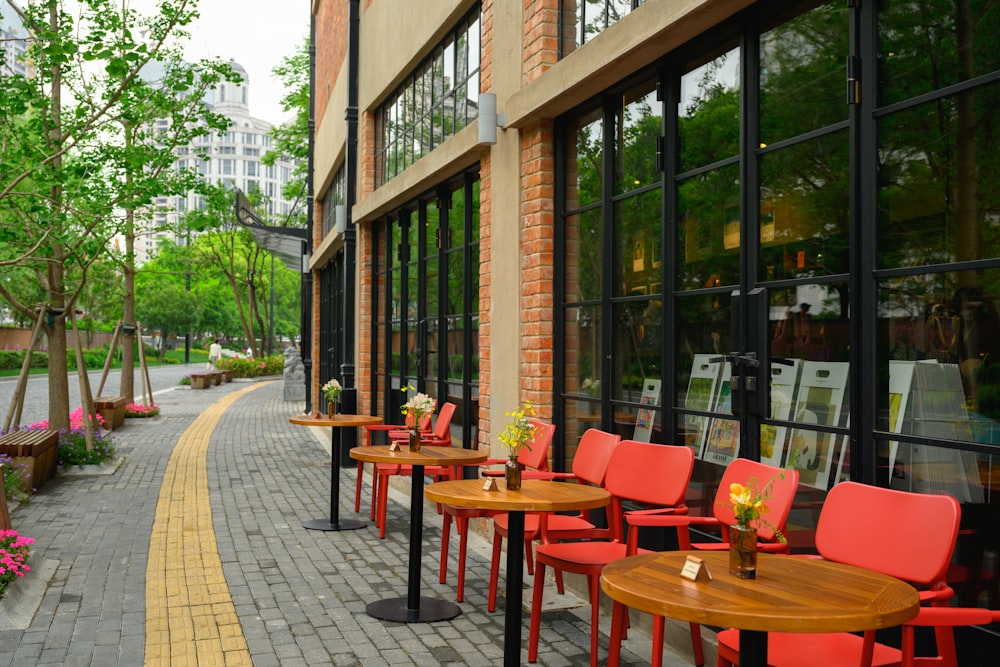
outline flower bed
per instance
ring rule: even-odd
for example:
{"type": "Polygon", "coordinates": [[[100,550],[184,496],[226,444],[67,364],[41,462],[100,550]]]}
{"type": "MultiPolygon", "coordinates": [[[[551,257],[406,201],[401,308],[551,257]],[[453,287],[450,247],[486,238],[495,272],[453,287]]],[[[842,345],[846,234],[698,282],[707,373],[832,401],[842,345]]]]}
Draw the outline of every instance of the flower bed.
{"type": "Polygon", "coordinates": [[[154,417],[160,414],[160,406],[154,404],[150,405],[134,404],[135,403],[126,405],[125,410],[125,418],[145,418],[154,417]]]}
{"type": "Polygon", "coordinates": [[[15,530],[0,530],[0,596],[6,590],[7,586],[18,578],[24,576],[30,569],[27,562],[34,539],[21,536],[15,530]]]}

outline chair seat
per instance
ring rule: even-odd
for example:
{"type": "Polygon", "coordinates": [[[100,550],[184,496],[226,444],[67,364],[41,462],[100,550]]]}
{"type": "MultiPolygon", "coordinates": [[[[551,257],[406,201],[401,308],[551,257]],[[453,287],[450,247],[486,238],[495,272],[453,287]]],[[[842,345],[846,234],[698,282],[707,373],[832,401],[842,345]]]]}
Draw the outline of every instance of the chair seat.
{"type": "MultiPolygon", "coordinates": [[[[768,667],[801,667],[808,662],[808,656],[822,656],[821,664],[825,667],[858,667],[864,639],[860,636],[846,633],[768,633],[768,667]]],[[[718,633],[719,655],[736,665],[738,658],[739,632],[734,629],[728,629],[718,633]]],[[[901,664],[902,655],[900,650],[875,642],[871,667],[896,667],[901,664]]]]}
{"type": "MultiPolygon", "coordinates": [[[[568,542],[539,545],[536,549],[536,560],[560,569],[575,571],[580,568],[588,569],[595,566],[600,566],[625,557],[627,548],[626,544],[614,542],[594,541],[592,542],[568,542]]],[[[648,553],[648,550],[639,549],[637,553],[648,553]]]]}

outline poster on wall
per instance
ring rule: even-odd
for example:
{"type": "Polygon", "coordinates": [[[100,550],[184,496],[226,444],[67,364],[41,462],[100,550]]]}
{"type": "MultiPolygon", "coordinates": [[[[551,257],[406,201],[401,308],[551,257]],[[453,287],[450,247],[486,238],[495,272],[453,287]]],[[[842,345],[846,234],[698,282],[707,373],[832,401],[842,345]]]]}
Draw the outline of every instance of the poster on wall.
{"type": "MultiPolygon", "coordinates": [[[[889,360],[889,400],[888,431],[895,433],[902,433],[904,421],[909,404],[909,398],[911,393],[915,362],[899,360],[889,360]]],[[[888,481],[891,485],[898,447],[898,441],[889,441],[889,450],[888,481]]]]}
{"type": "MultiPolygon", "coordinates": [[[[725,466],[738,456],[740,428],[739,421],[734,418],[715,417],[711,419],[711,424],[702,459],[725,466]]],[[[719,391],[714,404],[714,411],[731,415],[732,411],[731,378],[731,366],[727,363],[723,365],[721,377],[718,385],[719,391]]]]}
{"type": "MultiPolygon", "coordinates": [[[[771,419],[787,421],[791,419],[791,412],[802,364],[800,359],[788,359],[786,363],[771,363],[770,414],[771,419]]],[[[766,424],[761,426],[761,461],[769,465],[780,466],[785,451],[788,427],[766,424]]]]}
{"type": "Polygon", "coordinates": [[[661,379],[646,379],[643,383],[643,388],[640,400],[641,407],[637,410],[633,439],[642,442],[650,442],[657,413],[654,407],[659,406],[660,400],[661,379]]]}
{"type": "MultiPolygon", "coordinates": [[[[840,426],[849,373],[847,362],[823,362],[803,361],[798,391],[794,404],[794,421],[807,425],[840,426]]],[[[838,439],[833,434],[802,428],[793,428],[790,434],[788,458],[800,473],[800,484],[806,485],[825,490],[829,487],[830,475],[838,439]]]]}
{"type": "MultiPolygon", "coordinates": [[[[694,355],[688,389],[684,402],[684,407],[688,409],[709,412],[713,409],[713,404],[719,380],[722,363],[708,361],[715,355],[705,354],[694,355]]],[[[693,449],[696,457],[701,457],[711,419],[707,416],[695,415],[687,415],[685,419],[683,436],[685,445],[693,449]]]]}

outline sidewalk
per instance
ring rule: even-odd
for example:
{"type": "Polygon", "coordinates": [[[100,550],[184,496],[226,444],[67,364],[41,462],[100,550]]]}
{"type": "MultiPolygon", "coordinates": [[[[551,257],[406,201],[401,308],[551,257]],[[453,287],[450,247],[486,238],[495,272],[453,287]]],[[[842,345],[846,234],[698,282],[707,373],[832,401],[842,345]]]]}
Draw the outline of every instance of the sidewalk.
{"type": "MultiPolygon", "coordinates": [[[[27,628],[0,629],[0,665],[239,665],[270,666],[495,665],[501,662],[504,627],[503,600],[492,615],[485,610],[489,562],[483,541],[471,541],[463,614],[451,621],[427,624],[394,624],[368,617],[364,607],[375,599],[406,594],[408,531],[402,492],[391,496],[386,540],[380,540],[374,527],[342,532],[306,531],[301,523],[328,515],[330,494],[328,439],[287,421],[304,406],[283,401],[280,382],[235,382],[199,392],[184,388],[158,393],[159,418],[128,421],[114,436],[125,461],[113,476],[61,476],[47,484],[28,504],[15,507],[11,520],[18,533],[36,538],[31,565],[42,572],[51,564],[52,574],[27,628]]],[[[544,613],[538,665],[589,665],[589,608],[584,606],[544,613]]],[[[441,520],[431,508],[425,514],[422,595],[454,600],[454,560],[447,585],[437,583],[441,520]]],[[[634,628],[624,647],[622,665],[649,664],[650,636],[634,628]]],[[[354,518],[353,503],[354,467],[342,471],[340,516],[354,518]]],[[[688,666],[691,658],[666,651],[666,666],[688,666]]],[[[610,617],[602,618],[601,661],[605,660],[610,617]]],[[[362,508],[366,513],[371,489],[366,486],[362,508]]]]}

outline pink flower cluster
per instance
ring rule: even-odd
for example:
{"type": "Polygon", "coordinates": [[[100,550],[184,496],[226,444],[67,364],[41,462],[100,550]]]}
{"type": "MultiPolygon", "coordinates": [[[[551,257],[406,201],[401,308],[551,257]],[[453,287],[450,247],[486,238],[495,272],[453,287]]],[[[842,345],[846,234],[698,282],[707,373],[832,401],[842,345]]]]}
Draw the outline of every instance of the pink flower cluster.
{"type": "MultiPolygon", "coordinates": [[[[69,415],[70,421],[70,430],[82,429],[84,426],[83,406],[79,407],[69,415]]],[[[48,419],[32,424],[27,428],[32,429],[46,429],[50,426],[48,419]]],[[[95,425],[105,428],[105,421],[99,413],[95,415],[96,419],[95,425]]]]}
{"type": "Polygon", "coordinates": [[[16,577],[23,577],[30,569],[27,562],[30,551],[30,546],[34,544],[35,539],[21,536],[15,530],[0,530],[0,583],[8,583],[16,577]]]}
{"type": "Polygon", "coordinates": [[[154,417],[160,413],[160,406],[154,404],[148,405],[130,403],[130,404],[126,405],[125,412],[126,416],[131,417],[154,417]]]}

